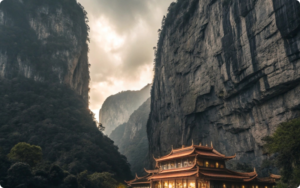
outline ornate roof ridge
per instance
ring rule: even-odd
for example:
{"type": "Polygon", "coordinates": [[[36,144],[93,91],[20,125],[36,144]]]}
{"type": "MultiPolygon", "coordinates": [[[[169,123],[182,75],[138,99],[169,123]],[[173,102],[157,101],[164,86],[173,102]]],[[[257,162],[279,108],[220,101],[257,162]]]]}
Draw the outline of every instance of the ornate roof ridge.
{"type": "Polygon", "coordinates": [[[281,179],[281,175],[270,174],[270,177],[276,179],[277,180],[281,179]]]}
{"type": "Polygon", "coordinates": [[[196,167],[197,163],[193,163],[195,164],[189,167],[178,168],[165,170],[159,171],[159,173],[166,173],[173,172],[182,171],[186,171],[191,170],[196,167]]]}

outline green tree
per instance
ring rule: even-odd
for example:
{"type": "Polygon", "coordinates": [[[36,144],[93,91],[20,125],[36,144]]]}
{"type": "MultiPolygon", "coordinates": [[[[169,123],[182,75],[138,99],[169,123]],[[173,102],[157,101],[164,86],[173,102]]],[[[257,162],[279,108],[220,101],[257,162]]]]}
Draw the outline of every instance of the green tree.
{"type": "Polygon", "coordinates": [[[89,178],[92,183],[94,187],[111,188],[116,188],[118,186],[118,182],[113,178],[112,179],[112,174],[107,172],[102,172],[104,173],[94,173],[89,176],[89,178]]]}
{"type": "Polygon", "coordinates": [[[296,119],[280,124],[277,129],[273,135],[265,138],[262,140],[266,141],[265,147],[266,151],[272,154],[277,154],[276,161],[276,165],[281,171],[282,179],[282,183],[277,187],[282,187],[286,186],[291,187],[296,187],[300,185],[300,135],[300,119],[296,119]]]}
{"type": "Polygon", "coordinates": [[[29,144],[24,142],[20,142],[13,147],[8,155],[8,159],[12,161],[24,162],[29,164],[32,167],[39,163],[42,159],[42,151],[41,147],[29,144]]]}

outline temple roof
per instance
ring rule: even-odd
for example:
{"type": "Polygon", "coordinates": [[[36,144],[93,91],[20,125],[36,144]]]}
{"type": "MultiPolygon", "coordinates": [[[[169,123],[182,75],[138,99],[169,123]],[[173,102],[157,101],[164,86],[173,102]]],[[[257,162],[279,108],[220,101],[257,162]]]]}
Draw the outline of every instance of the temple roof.
{"type": "Polygon", "coordinates": [[[150,184],[150,182],[147,178],[151,176],[151,174],[149,174],[143,177],[139,177],[136,175],[135,179],[129,181],[125,181],[125,183],[129,185],[138,184],[150,184]]]}
{"type": "Polygon", "coordinates": [[[156,162],[166,161],[169,160],[178,158],[187,157],[200,156],[204,158],[208,158],[212,159],[213,158],[223,160],[228,160],[232,159],[236,157],[236,155],[232,156],[226,156],[220,153],[213,148],[213,146],[209,147],[210,146],[205,146],[191,145],[193,146],[178,148],[180,149],[173,149],[172,147],[172,151],[169,154],[157,159],[155,158],[154,158],[156,162]]]}
{"type": "Polygon", "coordinates": [[[250,181],[256,178],[257,177],[257,173],[254,171],[255,172],[246,173],[242,173],[231,171],[227,169],[223,169],[205,168],[199,168],[199,175],[207,178],[213,180],[226,180],[228,181],[229,179],[233,181],[240,181],[245,182],[250,181]]]}
{"type": "Polygon", "coordinates": [[[181,171],[166,173],[159,174],[155,174],[149,177],[148,179],[150,180],[161,179],[170,178],[187,177],[193,176],[197,175],[198,172],[196,168],[195,169],[187,171],[181,171]]]}

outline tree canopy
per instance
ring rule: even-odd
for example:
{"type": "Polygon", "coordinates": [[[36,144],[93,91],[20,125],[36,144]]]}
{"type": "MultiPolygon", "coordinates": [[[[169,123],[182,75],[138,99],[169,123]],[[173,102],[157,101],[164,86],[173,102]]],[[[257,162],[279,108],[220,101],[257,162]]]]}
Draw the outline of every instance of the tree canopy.
{"type": "Polygon", "coordinates": [[[300,185],[300,135],[300,118],[280,124],[277,129],[273,135],[263,139],[266,141],[265,148],[270,154],[277,154],[276,163],[277,167],[281,170],[282,180],[283,184],[279,185],[281,186],[285,183],[287,187],[296,187],[300,185]]]}
{"type": "Polygon", "coordinates": [[[42,159],[42,150],[40,146],[31,145],[29,144],[24,142],[20,142],[13,147],[8,155],[9,160],[13,161],[24,162],[30,165],[30,166],[34,166],[39,163],[42,159]]]}

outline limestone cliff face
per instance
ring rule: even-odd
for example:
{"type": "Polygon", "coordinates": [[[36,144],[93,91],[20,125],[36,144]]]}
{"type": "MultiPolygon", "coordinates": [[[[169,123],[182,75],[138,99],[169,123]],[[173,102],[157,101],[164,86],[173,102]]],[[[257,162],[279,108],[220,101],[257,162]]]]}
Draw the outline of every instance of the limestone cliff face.
{"type": "Polygon", "coordinates": [[[104,102],[99,114],[99,120],[103,125],[105,128],[104,134],[110,135],[113,130],[118,126],[122,124],[127,122],[131,114],[145,102],[150,96],[150,91],[151,85],[148,85],[139,91],[125,91],[109,97],[104,102]]]}
{"type": "Polygon", "coordinates": [[[149,116],[150,110],[150,98],[145,102],[136,110],[132,114],[127,122],[119,126],[111,133],[110,137],[115,143],[119,148],[120,152],[127,157],[127,159],[130,164],[132,173],[136,173],[140,176],[145,173],[144,168],[147,168],[149,166],[148,153],[148,141],[146,129],[147,121],[149,116]]]}
{"type": "Polygon", "coordinates": [[[176,2],[171,5],[159,39],[153,87],[151,94],[151,112],[147,126],[151,155],[160,156],[167,153],[171,150],[171,144],[175,147],[191,144],[192,140],[196,143],[209,144],[213,142],[215,148],[224,154],[231,155],[237,154],[236,160],[231,162],[245,162],[259,167],[265,158],[262,148],[262,138],[273,133],[277,125],[300,115],[300,50],[300,8],[297,0],[188,0],[176,2]]]}
{"type": "Polygon", "coordinates": [[[21,76],[39,81],[66,84],[73,89],[85,99],[88,104],[89,77],[88,62],[87,56],[88,50],[87,42],[88,38],[88,27],[86,24],[86,13],[80,5],[74,0],[60,1],[36,0],[32,1],[26,0],[3,0],[0,5],[0,77],[10,79],[21,76]]]}

